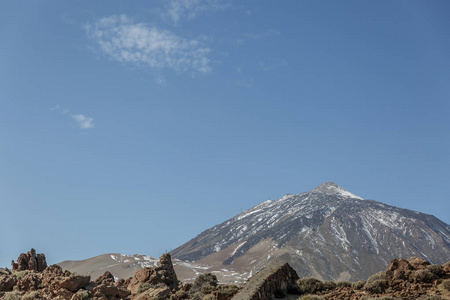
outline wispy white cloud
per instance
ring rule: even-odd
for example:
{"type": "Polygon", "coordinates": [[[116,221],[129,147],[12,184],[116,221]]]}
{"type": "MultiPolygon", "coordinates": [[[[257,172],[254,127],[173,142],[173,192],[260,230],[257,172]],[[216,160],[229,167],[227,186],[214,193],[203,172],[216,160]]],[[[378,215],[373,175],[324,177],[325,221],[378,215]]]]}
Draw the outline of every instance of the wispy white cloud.
{"type": "Polygon", "coordinates": [[[225,0],[171,0],[167,2],[167,14],[176,25],[182,18],[192,19],[202,14],[213,11],[218,11],[226,9],[230,7],[230,3],[225,0]]]}
{"type": "Polygon", "coordinates": [[[103,18],[92,24],[86,26],[86,30],[88,34],[97,44],[100,50],[111,58],[120,62],[134,64],[138,66],[145,66],[157,69],[169,68],[179,72],[193,71],[197,72],[206,73],[211,71],[210,60],[208,56],[212,50],[207,47],[203,47],[199,41],[194,39],[187,39],[176,35],[169,31],[160,29],[154,26],[150,26],[144,23],[138,23],[125,15],[113,16],[103,18]]]}
{"type": "MultiPolygon", "coordinates": [[[[81,114],[74,114],[70,116],[73,120],[75,120],[78,126],[82,129],[90,129],[94,127],[94,119],[90,117],[87,117],[81,114]]],[[[60,112],[61,114],[66,115],[70,110],[65,108],[61,108],[60,104],[55,106],[50,108],[51,111],[60,112]]]]}
{"type": "Polygon", "coordinates": [[[90,129],[94,127],[94,122],[93,118],[87,117],[81,114],[76,114],[71,117],[77,122],[78,126],[82,129],[90,129]]]}

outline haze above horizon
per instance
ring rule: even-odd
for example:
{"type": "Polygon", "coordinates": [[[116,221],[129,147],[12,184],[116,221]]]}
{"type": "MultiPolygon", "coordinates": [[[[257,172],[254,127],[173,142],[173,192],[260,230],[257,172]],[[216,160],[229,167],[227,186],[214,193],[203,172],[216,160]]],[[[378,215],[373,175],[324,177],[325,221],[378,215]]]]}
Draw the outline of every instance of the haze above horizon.
{"type": "Polygon", "coordinates": [[[0,201],[3,214],[0,235],[0,266],[5,267],[22,252],[35,248],[38,253],[45,253],[50,264],[66,260],[79,260],[106,253],[143,254],[157,256],[182,244],[206,229],[266,200],[308,191],[331,180],[354,195],[433,215],[450,224],[450,204],[446,190],[450,179],[448,150],[450,146],[450,3],[446,1],[321,1],[301,1],[161,0],[146,3],[117,1],[3,1],[0,5],[0,115],[0,201]]]}

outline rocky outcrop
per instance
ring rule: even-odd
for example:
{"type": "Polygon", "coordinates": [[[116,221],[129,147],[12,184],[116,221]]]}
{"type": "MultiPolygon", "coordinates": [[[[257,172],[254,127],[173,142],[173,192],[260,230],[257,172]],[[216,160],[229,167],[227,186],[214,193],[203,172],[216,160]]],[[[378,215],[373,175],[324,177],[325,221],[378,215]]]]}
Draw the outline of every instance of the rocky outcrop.
{"type": "Polygon", "coordinates": [[[400,280],[404,280],[408,278],[414,268],[413,267],[407,260],[403,259],[396,259],[392,261],[391,262],[386,271],[386,280],[390,282],[392,282],[400,280]]]}
{"type": "Polygon", "coordinates": [[[37,254],[36,256],[36,252],[35,249],[31,249],[29,252],[20,254],[16,264],[13,260],[12,263],[12,271],[15,272],[21,271],[28,270],[39,272],[42,272],[46,267],[47,269],[47,264],[46,259],[44,254],[37,254]]]}
{"type": "Polygon", "coordinates": [[[294,285],[299,278],[295,270],[286,263],[272,266],[264,269],[248,280],[241,291],[231,299],[236,300],[270,300],[274,298],[280,298],[287,294],[289,285],[294,285]]]}
{"type": "Polygon", "coordinates": [[[165,254],[164,254],[160,257],[158,274],[161,276],[162,281],[166,284],[171,287],[175,287],[178,286],[178,281],[177,276],[173,267],[171,256],[171,255],[167,253],[165,254]]]}
{"type": "MultiPolygon", "coordinates": [[[[338,300],[373,299],[379,298],[386,299],[402,299],[406,300],[421,299],[435,300],[446,299],[450,299],[450,271],[447,267],[449,263],[442,265],[432,265],[428,262],[420,258],[411,258],[409,259],[396,259],[392,260],[387,269],[372,276],[366,281],[361,281],[356,283],[342,282],[331,284],[328,282],[322,282],[316,279],[314,286],[310,285],[304,290],[300,289],[301,294],[313,294],[319,299],[338,300]]],[[[299,282],[304,281],[308,281],[302,278],[299,282]]]]}
{"type": "Polygon", "coordinates": [[[323,282],[314,278],[303,278],[295,281],[296,275],[288,264],[275,266],[263,270],[247,281],[241,291],[231,299],[236,300],[247,300],[283,298],[286,293],[299,295],[288,298],[293,299],[300,296],[300,299],[347,300],[370,299],[402,299],[406,300],[421,299],[433,300],[450,299],[450,262],[443,265],[433,265],[421,258],[412,258],[408,259],[393,259],[387,269],[372,276],[367,280],[352,283],[348,282],[323,282]]]}
{"type": "Polygon", "coordinates": [[[169,253],[161,256],[158,266],[153,268],[146,268],[139,271],[132,277],[126,280],[122,279],[116,281],[114,275],[107,271],[92,282],[90,276],[77,274],[63,269],[57,265],[51,265],[42,270],[38,261],[38,257],[46,257],[37,255],[34,250],[25,254],[21,254],[17,262],[13,265],[14,271],[13,273],[6,269],[2,269],[0,275],[0,299],[41,299],[45,300],[56,299],[79,300],[85,299],[100,300],[161,300],[170,299],[174,300],[189,299],[201,299],[228,300],[240,289],[233,285],[217,285],[217,278],[211,274],[199,276],[194,289],[191,284],[182,285],[178,280],[169,253]]]}
{"type": "Polygon", "coordinates": [[[106,271],[102,276],[98,277],[95,281],[96,284],[105,284],[112,283],[116,280],[114,280],[114,276],[108,271],[106,271]]]}
{"type": "Polygon", "coordinates": [[[31,299],[30,297],[41,299],[70,299],[74,300],[81,299],[102,299],[106,300],[113,299],[130,299],[131,292],[127,290],[128,281],[122,280],[115,284],[113,275],[107,272],[92,283],[90,276],[77,274],[62,270],[61,266],[53,265],[47,267],[44,254],[36,254],[34,248],[26,254],[22,253],[15,264],[13,260],[13,273],[3,270],[0,276],[0,298],[8,297],[18,299],[26,295],[27,299],[31,299]]]}
{"type": "Polygon", "coordinates": [[[127,280],[121,279],[116,282],[111,272],[106,272],[94,281],[87,275],[82,275],[65,271],[58,265],[52,265],[47,267],[44,254],[36,254],[36,250],[32,249],[27,253],[21,253],[16,263],[13,260],[13,273],[6,269],[1,269],[0,278],[0,299],[7,298],[16,299],[42,299],[46,300],[55,299],[81,300],[82,299],[105,300],[121,299],[125,300],[138,299],[179,299],[174,295],[179,289],[179,283],[169,253],[161,256],[159,264],[156,268],[147,268],[135,274],[135,276],[127,280]],[[140,284],[147,284],[143,289],[140,284]]]}
{"type": "Polygon", "coordinates": [[[421,258],[399,259],[392,260],[387,269],[372,276],[367,280],[354,283],[346,282],[325,282],[312,278],[299,278],[294,269],[287,263],[275,264],[262,270],[248,280],[241,290],[236,285],[218,285],[216,276],[210,272],[198,276],[193,284],[180,284],[174,271],[170,255],[162,255],[158,267],[141,269],[131,279],[121,279],[116,282],[111,272],[106,272],[94,281],[90,281],[90,276],[71,273],[56,265],[49,266],[42,271],[36,271],[35,264],[30,262],[36,255],[31,252],[21,255],[13,272],[3,269],[0,275],[0,299],[41,299],[45,300],[56,299],[79,300],[83,299],[102,300],[122,299],[127,300],[201,299],[216,300],[266,300],[285,297],[289,294],[297,294],[289,299],[311,294],[310,299],[342,300],[373,299],[377,298],[410,300],[417,299],[450,299],[450,262],[443,265],[433,265],[421,258]],[[22,270],[25,265],[30,269],[22,270]]]}
{"type": "Polygon", "coordinates": [[[141,284],[147,283],[154,286],[161,284],[165,285],[172,288],[176,288],[179,283],[171,261],[171,257],[170,254],[163,254],[160,259],[159,266],[155,267],[148,267],[140,270],[136,272],[135,276],[131,279],[128,286],[128,290],[135,294],[137,293],[141,284]]]}

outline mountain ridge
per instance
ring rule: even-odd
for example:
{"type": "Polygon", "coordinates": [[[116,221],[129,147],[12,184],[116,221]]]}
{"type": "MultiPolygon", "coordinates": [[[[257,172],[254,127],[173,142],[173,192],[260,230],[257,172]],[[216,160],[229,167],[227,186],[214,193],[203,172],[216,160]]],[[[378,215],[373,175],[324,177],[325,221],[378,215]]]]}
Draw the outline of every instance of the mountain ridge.
{"type": "Polygon", "coordinates": [[[301,276],[313,276],[325,279],[360,279],[385,268],[390,260],[397,257],[406,257],[416,256],[424,258],[433,263],[442,263],[450,259],[450,226],[433,216],[389,205],[373,200],[367,200],[348,191],[333,182],[327,182],[307,192],[296,194],[288,194],[281,198],[273,201],[265,201],[239,214],[232,218],[206,230],[191,240],[170,252],[176,258],[184,260],[234,268],[239,271],[253,274],[274,260],[287,260],[301,276]]]}

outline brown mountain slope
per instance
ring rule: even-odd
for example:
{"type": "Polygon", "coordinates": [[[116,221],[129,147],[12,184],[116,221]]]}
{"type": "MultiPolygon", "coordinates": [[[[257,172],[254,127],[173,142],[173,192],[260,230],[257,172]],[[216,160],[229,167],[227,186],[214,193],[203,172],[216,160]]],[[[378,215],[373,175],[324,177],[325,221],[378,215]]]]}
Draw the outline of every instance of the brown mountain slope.
{"type": "MultiPolygon", "coordinates": [[[[77,261],[64,261],[57,264],[65,270],[91,276],[91,278],[97,278],[107,271],[114,275],[116,280],[120,278],[126,279],[132,277],[138,271],[146,267],[155,267],[160,259],[144,255],[130,255],[115,253],[110,253],[83,260],[77,261]]],[[[241,274],[230,269],[218,268],[204,264],[187,262],[176,259],[173,259],[173,264],[179,280],[186,283],[193,282],[198,275],[207,272],[213,272],[218,278],[220,283],[233,283],[242,284],[248,278],[248,274],[241,274]]]]}
{"type": "Polygon", "coordinates": [[[213,266],[217,269],[223,268],[232,269],[248,276],[272,263],[279,262],[287,262],[303,277],[311,276],[329,280],[357,280],[366,278],[372,274],[385,269],[391,260],[395,258],[421,257],[431,262],[440,264],[450,260],[450,226],[433,216],[387,205],[376,201],[366,200],[347,191],[332,182],[328,182],[308,192],[295,195],[289,195],[277,200],[264,202],[226,221],[207,230],[178,248],[170,252],[175,258],[213,266]]]}

